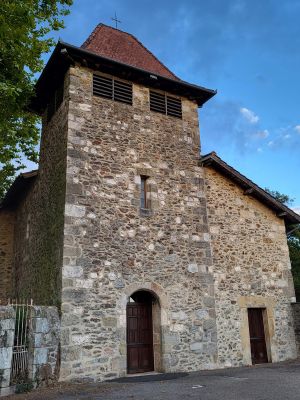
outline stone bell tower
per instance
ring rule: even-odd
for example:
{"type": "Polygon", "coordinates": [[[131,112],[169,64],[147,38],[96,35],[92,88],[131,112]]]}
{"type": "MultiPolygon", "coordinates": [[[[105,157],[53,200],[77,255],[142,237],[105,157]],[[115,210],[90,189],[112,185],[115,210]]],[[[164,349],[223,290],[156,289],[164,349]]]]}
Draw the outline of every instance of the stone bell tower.
{"type": "Polygon", "coordinates": [[[132,35],[100,24],[80,48],[59,42],[38,85],[41,94],[50,84],[50,76],[64,76],[64,82],[57,78],[55,95],[51,100],[43,99],[48,104],[44,130],[60,132],[62,136],[57,146],[65,146],[66,152],[65,176],[66,180],[61,301],[62,316],[61,379],[81,378],[104,379],[120,376],[130,372],[159,371],[189,371],[211,367],[216,364],[217,350],[211,252],[202,169],[199,165],[199,130],[197,109],[216,93],[210,90],[183,82],[170,71],[132,35]]]}
{"type": "Polygon", "coordinates": [[[60,363],[54,363],[55,353],[52,347],[47,350],[56,375],[62,380],[103,380],[134,373],[191,371],[291,359],[296,357],[296,346],[291,302],[295,301],[286,233],[289,226],[300,222],[300,216],[279,202],[212,152],[201,157],[197,108],[203,106],[216,92],[180,80],[131,34],[99,24],[81,48],[59,41],[36,85],[36,97],[30,106],[43,117],[39,170],[19,175],[0,204],[0,263],[4,284],[0,284],[0,295],[34,299],[34,304],[59,307],[61,330],[55,323],[60,341],[60,363]]]}

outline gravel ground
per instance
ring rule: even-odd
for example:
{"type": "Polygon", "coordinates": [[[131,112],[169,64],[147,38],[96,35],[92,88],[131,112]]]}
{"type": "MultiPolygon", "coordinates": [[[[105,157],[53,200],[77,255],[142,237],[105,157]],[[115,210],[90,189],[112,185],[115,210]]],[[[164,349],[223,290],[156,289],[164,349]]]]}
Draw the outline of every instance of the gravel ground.
{"type": "Polygon", "coordinates": [[[143,375],[96,384],[70,384],[62,383],[50,388],[39,389],[29,393],[10,396],[6,397],[7,400],[35,400],[39,399],[46,400],[119,400],[176,400],[181,399],[218,400],[300,400],[300,360],[292,362],[260,365],[260,366],[226,369],[210,371],[203,371],[187,374],[169,374],[143,375]]]}

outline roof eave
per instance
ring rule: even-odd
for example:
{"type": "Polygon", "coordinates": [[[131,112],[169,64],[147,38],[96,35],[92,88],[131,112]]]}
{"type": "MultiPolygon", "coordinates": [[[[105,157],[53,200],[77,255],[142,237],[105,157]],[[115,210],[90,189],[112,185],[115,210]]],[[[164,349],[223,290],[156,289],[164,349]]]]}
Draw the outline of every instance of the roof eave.
{"type": "Polygon", "coordinates": [[[300,224],[300,216],[288,207],[278,201],[272,196],[253,182],[233,168],[226,163],[216,155],[217,154],[213,152],[208,154],[201,157],[200,162],[202,166],[210,166],[217,170],[224,175],[236,183],[242,188],[244,189],[244,195],[251,195],[264,204],[275,211],[277,217],[284,219],[286,225],[300,224]]]}
{"type": "Polygon", "coordinates": [[[218,92],[180,80],[173,79],[145,70],[108,58],[104,57],[92,52],[59,40],[48,62],[36,84],[36,91],[37,95],[35,101],[32,102],[32,109],[36,112],[41,113],[42,108],[46,106],[44,99],[47,99],[47,86],[51,87],[56,86],[54,80],[59,81],[59,71],[66,72],[70,65],[76,62],[84,63],[86,66],[122,77],[125,79],[127,78],[137,83],[141,83],[147,86],[155,88],[160,88],[164,90],[169,91],[197,102],[198,106],[201,107],[218,92]],[[42,103],[42,107],[38,106],[42,103]]]}
{"type": "Polygon", "coordinates": [[[26,194],[29,189],[36,178],[38,174],[38,170],[33,170],[33,171],[22,173],[16,178],[8,190],[5,196],[0,204],[0,209],[15,209],[21,200],[26,194]]]}

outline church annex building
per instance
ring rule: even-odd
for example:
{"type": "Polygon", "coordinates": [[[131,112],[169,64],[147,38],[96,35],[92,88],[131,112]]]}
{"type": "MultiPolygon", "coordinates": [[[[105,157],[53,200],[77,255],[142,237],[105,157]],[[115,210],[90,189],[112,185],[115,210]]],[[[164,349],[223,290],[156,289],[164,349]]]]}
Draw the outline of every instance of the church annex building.
{"type": "Polygon", "coordinates": [[[286,234],[293,224],[300,223],[300,217],[226,163],[215,152],[201,156],[198,111],[217,92],[182,81],[168,69],[132,35],[100,23],[81,47],[59,41],[36,85],[36,95],[31,109],[42,116],[42,132],[39,170],[19,175],[2,202],[0,212],[0,298],[16,297],[33,298],[34,304],[58,307],[60,314],[60,380],[84,379],[101,380],[147,371],[167,372],[192,371],[292,359],[297,356],[292,307],[295,297],[286,234]]]}

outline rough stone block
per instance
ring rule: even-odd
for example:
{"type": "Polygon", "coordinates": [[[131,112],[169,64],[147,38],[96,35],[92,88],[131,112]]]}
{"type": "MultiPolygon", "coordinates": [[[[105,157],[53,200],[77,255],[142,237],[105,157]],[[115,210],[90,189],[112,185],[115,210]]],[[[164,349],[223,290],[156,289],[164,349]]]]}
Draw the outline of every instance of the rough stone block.
{"type": "Polygon", "coordinates": [[[209,317],[209,314],[207,310],[203,310],[199,309],[201,310],[195,310],[196,317],[202,320],[203,319],[205,319],[209,317]]]}
{"type": "Polygon", "coordinates": [[[12,352],[12,347],[6,348],[5,346],[4,348],[0,348],[0,370],[10,369],[11,368],[12,352]]]}
{"type": "Polygon", "coordinates": [[[207,319],[203,321],[203,329],[210,330],[216,328],[216,323],[214,319],[207,319]]]}
{"type": "Polygon", "coordinates": [[[1,335],[1,331],[10,330],[14,330],[15,326],[15,320],[11,318],[10,319],[6,319],[0,320],[0,333],[1,335]]]}
{"type": "Polygon", "coordinates": [[[80,346],[64,346],[63,348],[62,346],[61,357],[61,361],[64,362],[72,361],[76,361],[81,359],[81,356],[82,350],[80,346]]]}
{"type": "Polygon", "coordinates": [[[203,350],[203,343],[199,342],[193,342],[195,343],[191,343],[190,346],[191,351],[199,351],[203,350]]]}
{"type": "Polygon", "coordinates": [[[89,335],[85,335],[79,334],[81,335],[72,335],[71,338],[72,343],[76,345],[80,345],[91,342],[90,341],[90,337],[89,335]]]}
{"type": "Polygon", "coordinates": [[[0,304],[0,321],[2,321],[8,319],[15,319],[15,309],[11,306],[1,306],[0,304]]]}
{"type": "Polygon", "coordinates": [[[189,264],[188,267],[188,271],[192,273],[197,273],[199,269],[198,270],[198,265],[195,263],[191,263],[193,264],[189,264]]]}
{"type": "Polygon", "coordinates": [[[33,321],[33,331],[36,332],[41,333],[45,333],[49,332],[49,322],[47,318],[34,318],[33,321]]]}
{"type": "Polygon", "coordinates": [[[80,266],[75,266],[65,265],[62,271],[63,277],[68,278],[77,278],[82,277],[83,273],[83,268],[80,266]]]}
{"type": "Polygon", "coordinates": [[[72,302],[72,301],[76,302],[81,303],[83,302],[86,296],[86,291],[87,290],[78,288],[76,289],[64,288],[62,293],[63,301],[67,302],[68,301],[72,302]]]}
{"type": "Polygon", "coordinates": [[[215,301],[214,297],[206,296],[204,296],[203,301],[203,303],[205,306],[213,308],[215,305],[215,301]]]}
{"type": "Polygon", "coordinates": [[[102,319],[103,325],[109,327],[116,327],[117,325],[117,318],[113,317],[106,317],[102,319]]]}
{"type": "Polygon", "coordinates": [[[74,217],[81,218],[85,215],[86,209],[86,207],[72,204],[66,204],[65,209],[65,215],[70,217],[74,217]]]}
{"type": "Polygon", "coordinates": [[[172,319],[176,320],[180,320],[182,321],[187,319],[188,317],[186,313],[181,310],[177,312],[173,312],[172,315],[172,319]]]}
{"type": "Polygon", "coordinates": [[[64,257],[79,257],[81,254],[81,249],[79,247],[69,246],[64,246],[64,257]]]}
{"type": "Polygon", "coordinates": [[[163,337],[163,343],[166,345],[176,345],[180,343],[180,338],[178,334],[165,334],[163,337]]]}
{"type": "Polygon", "coordinates": [[[14,342],[14,330],[7,330],[1,331],[1,328],[0,331],[0,348],[7,347],[12,347],[14,342]]]}
{"type": "Polygon", "coordinates": [[[120,289],[125,287],[125,284],[123,280],[119,278],[117,278],[114,283],[115,288],[120,289]]]}
{"type": "MultiPolygon", "coordinates": [[[[8,388],[10,385],[10,378],[11,370],[10,368],[8,369],[0,369],[0,389],[4,388],[8,388]]],[[[0,352],[0,356],[1,358],[1,354],[0,352]]],[[[0,394],[1,396],[1,391],[0,394]]],[[[1,364],[1,360],[0,362],[1,364]]]]}
{"type": "Polygon", "coordinates": [[[34,350],[34,354],[33,363],[36,365],[46,364],[48,360],[48,349],[46,348],[37,348],[34,350]]]}

